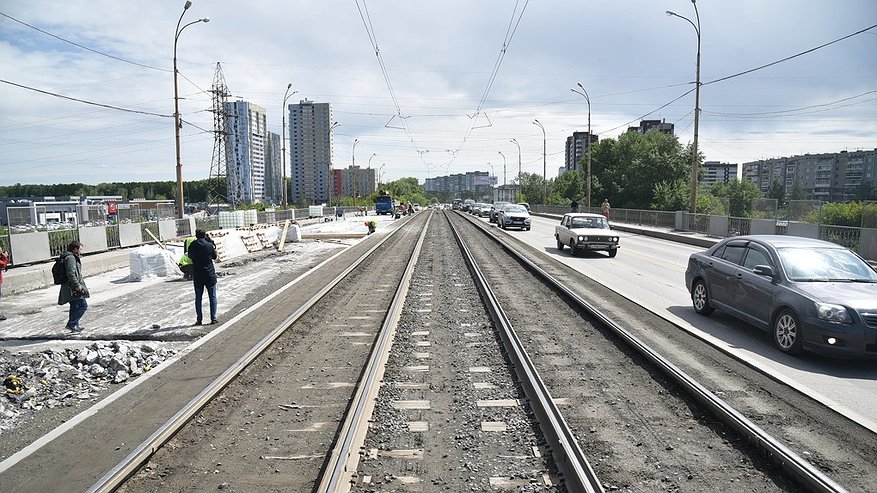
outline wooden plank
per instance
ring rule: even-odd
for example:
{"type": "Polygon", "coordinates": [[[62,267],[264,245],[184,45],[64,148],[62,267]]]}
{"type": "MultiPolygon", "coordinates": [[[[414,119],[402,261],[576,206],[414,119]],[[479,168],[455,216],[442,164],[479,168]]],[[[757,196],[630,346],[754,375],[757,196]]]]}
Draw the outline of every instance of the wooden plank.
{"type": "Polygon", "coordinates": [[[281,252],[283,251],[287,234],[290,224],[290,220],[285,220],[284,223],[283,229],[278,246],[278,251],[281,252]]]}

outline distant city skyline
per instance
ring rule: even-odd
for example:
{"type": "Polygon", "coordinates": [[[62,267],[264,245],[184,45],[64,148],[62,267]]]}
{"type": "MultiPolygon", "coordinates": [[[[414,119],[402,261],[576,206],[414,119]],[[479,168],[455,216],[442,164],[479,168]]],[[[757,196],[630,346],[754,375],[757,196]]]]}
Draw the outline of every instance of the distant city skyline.
{"type": "MultiPolygon", "coordinates": [[[[284,93],[290,83],[299,98],[332,103],[335,122],[332,169],[346,169],[352,164],[354,139],[357,165],[375,153],[374,168],[383,165],[383,183],[410,176],[420,180],[502,166],[502,157],[517,161],[518,150],[510,139],[520,142],[522,171],[542,175],[542,132],[531,123],[536,118],[545,125],[549,179],[565,165],[566,139],[575,132],[587,132],[588,102],[570,91],[580,82],[590,96],[592,131],[602,141],[615,138],[641,120],[661,120],[673,125],[682,146],[692,141],[697,34],[688,21],[664,14],[667,9],[696,21],[691,0],[492,2],[387,0],[368,4],[368,23],[364,23],[357,3],[339,5],[299,1],[277,5],[260,3],[243,10],[227,0],[195,0],[183,16],[183,24],[208,16],[211,21],[187,26],[178,41],[183,180],[208,179],[214,144],[210,88],[217,60],[221,62],[232,101],[242,99],[265,109],[267,132],[280,135],[284,93]]],[[[155,3],[145,10],[139,4],[104,0],[27,2],[12,0],[0,7],[0,60],[7,69],[0,83],[0,185],[175,180],[173,74],[174,27],[183,12],[184,0],[155,3]]],[[[877,21],[877,1],[849,0],[840,5],[829,0],[742,0],[738,2],[697,2],[701,31],[701,115],[698,146],[706,161],[741,164],[761,159],[877,148],[877,57],[873,57],[877,29],[865,30],[877,21]],[[851,37],[750,73],[722,79],[790,57],[858,32],[851,37]]]]}

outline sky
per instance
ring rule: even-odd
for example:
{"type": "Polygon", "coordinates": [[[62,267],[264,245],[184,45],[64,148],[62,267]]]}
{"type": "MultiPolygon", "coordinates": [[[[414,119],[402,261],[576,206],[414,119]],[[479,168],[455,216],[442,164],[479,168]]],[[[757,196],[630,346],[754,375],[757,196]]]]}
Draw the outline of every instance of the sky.
{"type": "MultiPolygon", "coordinates": [[[[281,134],[284,92],[292,84],[290,101],[331,102],[335,119],[333,168],[351,165],[378,169],[384,182],[406,177],[425,178],[474,171],[489,171],[500,183],[513,181],[518,170],[555,177],[564,163],[565,140],[572,132],[588,130],[588,101],[570,90],[580,83],[590,98],[591,129],[601,139],[614,138],[644,118],[672,122],[683,146],[693,141],[697,39],[695,7],[690,0],[454,0],[194,1],[184,14],[184,0],[121,1],[117,0],[5,0],[0,3],[0,185],[176,180],[173,71],[174,33],[182,13],[182,25],[208,17],[184,28],[177,44],[184,181],[209,178],[214,148],[211,90],[219,63],[231,100],[245,100],[267,109],[269,131],[281,134]],[[668,9],[692,21],[665,14],[668,9]]],[[[701,65],[699,148],[706,160],[737,164],[765,158],[877,148],[877,28],[766,68],[724,80],[717,80],[802,53],[877,24],[877,0],[699,0],[696,5],[700,23],[701,65]]]]}

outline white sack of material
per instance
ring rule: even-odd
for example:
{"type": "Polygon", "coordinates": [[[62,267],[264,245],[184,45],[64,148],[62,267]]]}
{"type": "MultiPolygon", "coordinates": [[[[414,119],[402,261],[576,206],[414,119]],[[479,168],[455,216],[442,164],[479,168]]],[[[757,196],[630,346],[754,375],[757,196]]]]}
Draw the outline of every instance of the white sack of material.
{"type": "Polygon", "coordinates": [[[156,245],[144,245],[133,250],[130,255],[130,274],[128,280],[134,282],[138,282],[145,279],[154,278],[162,278],[182,275],[177,263],[170,252],[156,245]]]}

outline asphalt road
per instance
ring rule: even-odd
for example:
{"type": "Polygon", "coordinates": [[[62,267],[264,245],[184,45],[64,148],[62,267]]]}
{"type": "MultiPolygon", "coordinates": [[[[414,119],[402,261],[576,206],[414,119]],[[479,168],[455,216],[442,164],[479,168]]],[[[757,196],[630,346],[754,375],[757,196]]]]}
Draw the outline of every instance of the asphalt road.
{"type": "Polygon", "coordinates": [[[621,248],[616,258],[611,259],[603,252],[587,253],[580,257],[572,257],[568,248],[558,252],[553,234],[557,220],[534,216],[531,231],[510,230],[508,233],[583,273],[686,330],[799,390],[877,433],[877,422],[873,411],[877,406],[877,364],[873,361],[847,361],[808,355],[793,357],[782,354],[773,347],[768,334],[750,325],[718,312],[709,317],[698,316],[691,306],[690,298],[684,284],[684,274],[690,254],[703,249],[688,245],[620,231],[621,248]]]}

